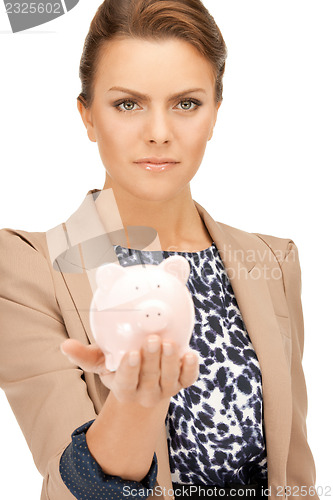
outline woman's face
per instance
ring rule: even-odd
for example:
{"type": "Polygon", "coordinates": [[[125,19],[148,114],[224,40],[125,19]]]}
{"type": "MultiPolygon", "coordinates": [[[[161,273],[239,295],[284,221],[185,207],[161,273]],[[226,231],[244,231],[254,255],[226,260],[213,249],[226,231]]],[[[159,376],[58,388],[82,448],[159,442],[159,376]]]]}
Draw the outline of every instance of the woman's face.
{"type": "Polygon", "coordinates": [[[172,198],[186,188],[201,164],[207,142],[212,136],[219,106],[214,101],[215,79],[211,65],[191,44],[178,39],[170,39],[163,41],[146,41],[129,38],[118,38],[108,43],[103,50],[95,81],[94,98],[91,108],[85,109],[78,100],[78,107],[87,129],[90,140],[97,142],[101,158],[107,173],[104,189],[111,188],[124,195],[128,194],[140,199],[162,201],[172,198]],[[171,158],[178,162],[173,168],[162,172],[150,171],[138,166],[135,162],[146,157],[171,158]]]}

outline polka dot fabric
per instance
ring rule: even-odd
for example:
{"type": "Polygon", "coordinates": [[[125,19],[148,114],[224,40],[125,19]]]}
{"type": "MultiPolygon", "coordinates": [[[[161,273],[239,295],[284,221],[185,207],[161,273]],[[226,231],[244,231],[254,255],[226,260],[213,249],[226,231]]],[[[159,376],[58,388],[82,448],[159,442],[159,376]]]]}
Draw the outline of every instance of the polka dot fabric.
{"type": "Polygon", "coordinates": [[[64,483],[77,500],[118,500],[135,496],[138,498],[147,498],[155,486],[158,468],[156,455],[155,452],[152,463],[148,473],[141,482],[121,479],[122,477],[105,474],[99,464],[95,461],[90,452],[86,442],[86,432],[95,420],[91,420],[77,428],[71,435],[72,441],[67,447],[63,453],[60,460],[60,474],[64,483]]]}

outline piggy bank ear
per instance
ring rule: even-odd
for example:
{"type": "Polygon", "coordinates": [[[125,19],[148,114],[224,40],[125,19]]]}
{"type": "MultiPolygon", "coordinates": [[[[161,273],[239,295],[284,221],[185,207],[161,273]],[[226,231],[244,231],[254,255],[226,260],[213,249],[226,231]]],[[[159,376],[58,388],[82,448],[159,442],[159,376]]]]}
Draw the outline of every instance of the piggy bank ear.
{"type": "Polygon", "coordinates": [[[108,263],[110,264],[105,264],[97,268],[95,276],[97,285],[100,290],[106,291],[110,289],[113,283],[123,275],[125,271],[123,267],[119,265],[112,263],[108,263]]]}
{"type": "Polygon", "coordinates": [[[183,283],[186,284],[188,280],[190,272],[190,265],[186,258],[179,255],[175,255],[167,258],[158,265],[164,271],[173,275],[177,278],[183,283]]]}

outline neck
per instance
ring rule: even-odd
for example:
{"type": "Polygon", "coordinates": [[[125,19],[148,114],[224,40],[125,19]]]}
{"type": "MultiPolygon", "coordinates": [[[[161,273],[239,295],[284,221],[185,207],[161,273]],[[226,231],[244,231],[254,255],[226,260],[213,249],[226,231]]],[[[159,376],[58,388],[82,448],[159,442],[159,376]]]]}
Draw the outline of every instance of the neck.
{"type": "MultiPolygon", "coordinates": [[[[191,195],[189,183],[185,189],[172,198],[164,200],[152,200],[140,199],[123,190],[118,186],[112,185],[112,193],[116,202],[122,223],[128,236],[126,229],[129,226],[145,226],[150,227],[157,231],[162,250],[171,250],[180,251],[182,247],[192,248],[200,245],[204,248],[211,244],[211,238],[199,214],[191,195]]],[[[106,182],[100,195],[95,202],[101,206],[101,202],[110,191],[110,186],[106,182]]],[[[107,208],[107,204],[104,204],[103,210],[104,216],[108,217],[111,207],[107,208]]],[[[127,238],[127,245],[131,249],[131,242],[127,238]]]]}

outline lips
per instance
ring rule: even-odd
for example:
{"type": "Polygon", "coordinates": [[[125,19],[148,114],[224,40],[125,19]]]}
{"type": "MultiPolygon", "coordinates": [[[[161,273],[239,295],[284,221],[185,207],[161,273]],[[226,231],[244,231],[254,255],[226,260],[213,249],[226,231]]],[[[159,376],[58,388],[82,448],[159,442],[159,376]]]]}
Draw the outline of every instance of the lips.
{"type": "Polygon", "coordinates": [[[138,167],[147,171],[158,173],[156,172],[163,172],[168,171],[174,169],[179,162],[175,160],[168,158],[149,158],[143,159],[134,162],[138,167]]]}
{"type": "Polygon", "coordinates": [[[137,163],[142,163],[146,164],[159,165],[172,164],[179,163],[178,161],[172,158],[168,158],[150,157],[146,157],[148,158],[143,158],[136,161],[134,162],[137,163]]]}

